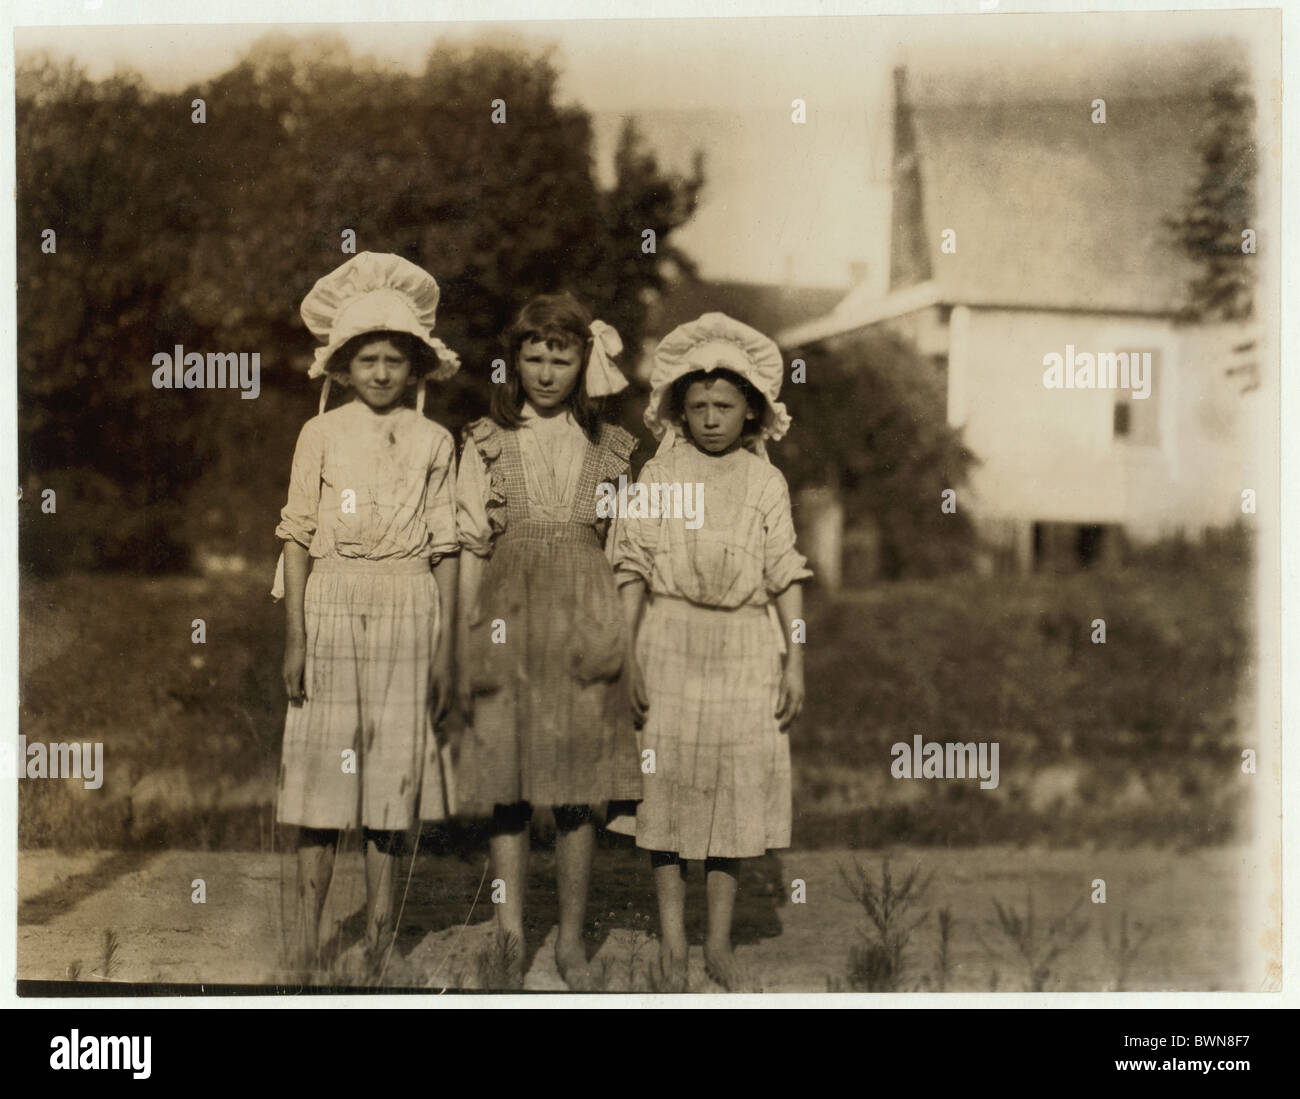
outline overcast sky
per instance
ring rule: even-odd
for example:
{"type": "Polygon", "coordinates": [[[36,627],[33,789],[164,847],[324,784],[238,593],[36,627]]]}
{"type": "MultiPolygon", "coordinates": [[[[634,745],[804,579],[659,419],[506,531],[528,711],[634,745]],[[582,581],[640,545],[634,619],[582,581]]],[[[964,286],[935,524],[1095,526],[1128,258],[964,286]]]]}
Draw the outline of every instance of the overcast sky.
{"type": "Polygon", "coordinates": [[[43,50],[76,57],[95,78],[129,67],[163,90],[176,90],[230,68],[257,38],[272,32],[343,34],[354,52],[416,71],[437,38],[511,37],[526,44],[555,44],[562,100],[580,103],[595,115],[598,171],[607,176],[620,117],[635,112],[655,149],[667,164],[685,169],[695,147],[707,153],[708,190],[696,217],[679,238],[707,276],[828,286],[846,286],[850,263],[866,263],[872,280],[882,280],[887,262],[890,73],[895,64],[907,64],[916,95],[955,101],[1020,94],[1089,100],[1098,87],[1148,89],[1157,85],[1171,94],[1205,81],[1204,69],[1232,52],[1217,33],[1229,18],[1239,28],[1248,15],[1153,15],[644,20],[540,22],[508,24],[312,24],[16,28],[17,55],[43,50]],[[807,124],[791,123],[791,100],[807,101],[807,124]]]}

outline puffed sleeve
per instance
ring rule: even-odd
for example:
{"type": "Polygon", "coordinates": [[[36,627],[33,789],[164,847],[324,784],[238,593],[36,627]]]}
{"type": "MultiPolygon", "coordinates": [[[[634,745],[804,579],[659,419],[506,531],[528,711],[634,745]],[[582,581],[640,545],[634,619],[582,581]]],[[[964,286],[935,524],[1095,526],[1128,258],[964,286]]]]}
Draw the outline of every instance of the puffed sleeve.
{"type": "Polygon", "coordinates": [[[466,439],[458,474],[455,481],[455,495],[456,503],[455,522],[460,547],[482,558],[491,555],[492,533],[487,513],[487,506],[490,490],[489,479],[482,459],[471,437],[466,439]]]}
{"type": "Polygon", "coordinates": [[[813,574],[806,566],[806,558],[797,551],[788,487],[784,476],[774,467],[769,467],[771,473],[764,484],[761,502],[764,519],[764,583],[769,596],[776,596],[795,582],[809,579],[813,574]]]}
{"type": "Polygon", "coordinates": [[[281,520],[276,529],[276,537],[284,541],[294,541],[309,550],[317,528],[324,454],[325,435],[317,417],[307,422],[301,430],[293,456],[287,501],[281,513],[281,520]]]}
{"type": "Polygon", "coordinates": [[[441,430],[434,448],[426,496],[425,521],[429,536],[429,545],[434,560],[458,553],[460,548],[459,533],[455,441],[449,432],[441,430]]]}
{"type": "MultiPolygon", "coordinates": [[[[630,458],[637,445],[637,439],[627,431],[616,425],[605,422],[602,426],[601,443],[601,465],[598,492],[606,493],[611,490],[616,494],[621,478],[626,478],[630,472],[630,458]]],[[[617,537],[617,527],[622,520],[615,513],[610,518],[607,526],[602,529],[605,555],[612,567],[615,562],[615,548],[617,537]]]]}
{"type": "MultiPolygon", "coordinates": [[[[660,522],[656,519],[619,516],[612,523],[608,544],[608,555],[615,572],[616,581],[619,587],[640,578],[649,587],[655,554],[660,532],[660,522]]],[[[636,482],[647,486],[655,480],[657,468],[653,459],[642,468],[636,482]]],[[[630,500],[633,489],[630,483],[628,489],[630,500]]]]}

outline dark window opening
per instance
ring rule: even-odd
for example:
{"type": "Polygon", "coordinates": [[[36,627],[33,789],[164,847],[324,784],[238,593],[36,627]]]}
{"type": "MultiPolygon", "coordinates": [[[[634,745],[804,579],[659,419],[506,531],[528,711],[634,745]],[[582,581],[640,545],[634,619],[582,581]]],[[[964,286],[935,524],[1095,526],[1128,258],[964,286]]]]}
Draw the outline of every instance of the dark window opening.
{"type": "Polygon", "coordinates": [[[1084,525],[1077,528],[1075,546],[1075,557],[1078,564],[1085,568],[1100,560],[1104,549],[1107,532],[1107,528],[1099,525],[1084,525]]]}
{"type": "Polygon", "coordinates": [[[1114,558],[1120,550],[1121,528],[1108,524],[1077,524],[1054,522],[1035,522],[1032,529],[1033,568],[1037,571],[1069,572],[1087,568],[1114,558]]]}

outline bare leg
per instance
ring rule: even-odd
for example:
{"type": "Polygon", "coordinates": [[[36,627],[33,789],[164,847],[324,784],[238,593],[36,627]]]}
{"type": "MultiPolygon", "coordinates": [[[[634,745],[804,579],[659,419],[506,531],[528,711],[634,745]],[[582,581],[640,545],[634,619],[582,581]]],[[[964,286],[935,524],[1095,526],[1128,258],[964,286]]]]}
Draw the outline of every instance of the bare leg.
{"type": "Polygon", "coordinates": [[[661,973],[667,991],[685,991],[687,983],[688,949],[685,927],[685,864],[675,853],[651,852],[651,860],[658,901],[660,928],[660,959],[661,973]]]}
{"type": "Polygon", "coordinates": [[[373,959],[381,961],[395,931],[394,925],[395,889],[400,859],[402,834],[366,830],[365,835],[365,866],[367,905],[366,949],[373,959]]]}
{"type": "Polygon", "coordinates": [[[524,926],[524,909],[530,836],[528,806],[497,806],[489,845],[494,878],[500,880],[504,888],[499,895],[494,881],[492,896],[502,895],[500,902],[496,903],[498,930],[504,949],[510,949],[513,943],[513,956],[508,979],[517,987],[522,986],[525,951],[524,926]]]}
{"type": "Polygon", "coordinates": [[[315,966],[319,962],[320,940],[320,922],[326,897],[331,882],[338,837],[337,831],[299,828],[297,854],[299,911],[300,915],[296,964],[303,968],[315,966]]]}
{"type": "Polygon", "coordinates": [[[557,966],[561,976],[570,987],[581,987],[587,979],[587,959],[583,938],[586,909],[595,842],[595,830],[589,806],[557,807],[555,813],[557,827],[556,856],[558,900],[558,930],[555,954],[557,966]]]}
{"type": "Polygon", "coordinates": [[[706,969],[711,977],[729,991],[734,991],[738,983],[731,938],[735,899],[738,885],[738,859],[711,858],[706,861],[708,918],[705,951],[706,969]]]}

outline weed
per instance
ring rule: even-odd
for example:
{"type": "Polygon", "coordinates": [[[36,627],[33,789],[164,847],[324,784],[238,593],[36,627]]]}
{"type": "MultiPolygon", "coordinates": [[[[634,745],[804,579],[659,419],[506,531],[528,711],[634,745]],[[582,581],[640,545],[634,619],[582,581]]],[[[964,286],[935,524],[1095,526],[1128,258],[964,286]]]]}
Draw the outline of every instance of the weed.
{"type": "Polygon", "coordinates": [[[104,980],[113,980],[115,973],[121,968],[120,951],[120,944],[115,932],[110,929],[105,929],[103,951],[100,963],[100,969],[94,974],[104,980]]]}
{"type": "Polygon", "coordinates": [[[951,975],[951,944],[952,932],[955,922],[950,908],[945,907],[938,910],[938,925],[940,937],[937,960],[937,987],[940,992],[946,991],[951,975]]]}
{"type": "Polygon", "coordinates": [[[1081,938],[1088,928],[1088,921],[1076,918],[1082,899],[1065,913],[1043,924],[1036,924],[1032,892],[1028,892],[1024,917],[1012,906],[1004,906],[995,897],[992,902],[997,917],[990,922],[1011,947],[1011,960],[990,946],[976,933],[977,940],[990,956],[1023,967],[1027,990],[1036,992],[1044,990],[1054,977],[1053,965],[1064,952],[1081,938]]]}
{"type": "Polygon", "coordinates": [[[474,959],[478,987],[482,989],[517,989],[522,987],[523,981],[521,945],[514,934],[494,934],[487,945],[480,949],[474,959]]]}
{"type": "Polygon", "coordinates": [[[643,953],[648,949],[652,950],[657,937],[650,931],[650,915],[640,911],[635,918],[636,925],[631,931],[628,944],[627,973],[627,991],[657,991],[653,986],[651,970],[658,970],[657,959],[653,959],[647,964],[642,962],[643,953]]]}
{"type": "Polygon", "coordinates": [[[850,949],[847,974],[850,989],[854,991],[884,992],[904,990],[908,964],[906,949],[912,934],[929,916],[928,909],[918,917],[913,917],[912,910],[923,902],[934,875],[922,878],[919,866],[912,868],[897,885],[889,867],[889,859],[884,859],[879,882],[855,859],[853,877],[841,866],[841,876],[867,916],[868,927],[859,929],[866,943],[850,949]]]}
{"type": "Polygon", "coordinates": [[[641,975],[638,965],[640,957],[649,941],[649,936],[639,928],[631,930],[628,941],[627,970],[627,986],[629,990],[634,989],[641,979],[641,975]]]}
{"type": "Polygon", "coordinates": [[[899,991],[901,987],[901,966],[896,963],[892,950],[878,943],[870,943],[864,946],[854,946],[850,949],[848,969],[849,987],[854,990],[875,992],[899,991]]]}
{"type": "Polygon", "coordinates": [[[1109,929],[1103,925],[1101,931],[1103,942],[1107,950],[1115,960],[1117,974],[1115,987],[1115,991],[1126,991],[1133,961],[1155,930],[1153,926],[1135,923],[1134,927],[1135,937],[1130,937],[1127,910],[1122,910],[1120,916],[1120,929],[1117,943],[1112,949],[1112,939],[1109,929]]]}
{"type": "MultiPolygon", "coordinates": [[[[607,956],[592,960],[589,975],[589,991],[612,992],[611,981],[616,964],[613,958],[607,956]]],[[[632,986],[629,982],[629,991],[632,986]]]]}

